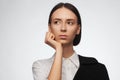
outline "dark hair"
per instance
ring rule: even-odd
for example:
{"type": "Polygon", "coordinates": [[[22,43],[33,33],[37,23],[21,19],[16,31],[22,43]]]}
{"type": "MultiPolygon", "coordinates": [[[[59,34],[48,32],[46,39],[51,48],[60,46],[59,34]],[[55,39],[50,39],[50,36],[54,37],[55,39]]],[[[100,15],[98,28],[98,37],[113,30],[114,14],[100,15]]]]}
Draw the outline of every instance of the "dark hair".
{"type": "Polygon", "coordinates": [[[48,24],[51,24],[51,17],[54,12],[58,9],[64,7],[68,9],[74,13],[77,17],[77,22],[79,26],[80,24],[80,33],[77,35],[75,37],[73,41],[73,45],[75,46],[78,45],[81,39],[81,28],[82,30],[81,18],[79,13],[76,7],[73,5],[69,3],[61,3],[63,2],[59,3],[55,6],[53,8],[50,13],[49,18],[48,24]]]}

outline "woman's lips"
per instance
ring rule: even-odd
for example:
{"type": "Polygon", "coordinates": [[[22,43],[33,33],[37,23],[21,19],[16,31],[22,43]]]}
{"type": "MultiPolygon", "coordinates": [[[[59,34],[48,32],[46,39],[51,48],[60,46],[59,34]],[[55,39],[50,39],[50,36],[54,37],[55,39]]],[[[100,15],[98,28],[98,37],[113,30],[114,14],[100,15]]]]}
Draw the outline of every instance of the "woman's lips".
{"type": "Polygon", "coordinates": [[[67,35],[59,35],[60,39],[66,39],[67,37],[67,35]]]}

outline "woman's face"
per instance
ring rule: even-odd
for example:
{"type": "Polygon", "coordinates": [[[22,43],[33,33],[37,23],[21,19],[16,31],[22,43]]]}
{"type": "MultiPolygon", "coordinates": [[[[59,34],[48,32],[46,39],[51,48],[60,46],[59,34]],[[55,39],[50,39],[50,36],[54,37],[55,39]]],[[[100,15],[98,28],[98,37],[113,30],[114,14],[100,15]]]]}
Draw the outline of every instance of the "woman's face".
{"type": "Polygon", "coordinates": [[[49,25],[49,29],[55,36],[55,40],[63,44],[73,44],[73,41],[77,33],[78,35],[80,32],[80,27],[77,22],[77,17],[73,12],[66,8],[63,7],[58,9],[52,14],[51,19],[51,24],[49,25]]]}

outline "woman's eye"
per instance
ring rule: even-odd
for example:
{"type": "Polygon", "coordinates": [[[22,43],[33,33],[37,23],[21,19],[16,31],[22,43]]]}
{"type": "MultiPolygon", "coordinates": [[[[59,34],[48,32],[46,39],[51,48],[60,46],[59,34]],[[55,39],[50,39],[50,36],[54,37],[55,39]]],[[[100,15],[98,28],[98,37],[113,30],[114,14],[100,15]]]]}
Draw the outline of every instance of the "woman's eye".
{"type": "Polygon", "coordinates": [[[67,24],[71,25],[75,24],[72,22],[67,22],[67,24]]]}
{"type": "Polygon", "coordinates": [[[60,24],[60,21],[54,21],[54,24],[60,24]]]}

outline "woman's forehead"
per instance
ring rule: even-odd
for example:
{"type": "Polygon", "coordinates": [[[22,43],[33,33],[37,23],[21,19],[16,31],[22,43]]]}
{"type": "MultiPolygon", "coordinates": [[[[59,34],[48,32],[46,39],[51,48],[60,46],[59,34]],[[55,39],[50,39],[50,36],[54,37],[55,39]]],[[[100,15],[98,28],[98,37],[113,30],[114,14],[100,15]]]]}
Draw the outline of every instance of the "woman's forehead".
{"type": "Polygon", "coordinates": [[[53,13],[51,18],[54,19],[77,19],[76,15],[70,10],[66,8],[63,7],[58,9],[53,13]]]}

